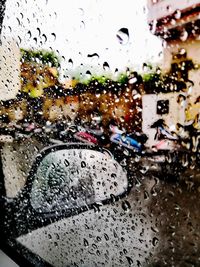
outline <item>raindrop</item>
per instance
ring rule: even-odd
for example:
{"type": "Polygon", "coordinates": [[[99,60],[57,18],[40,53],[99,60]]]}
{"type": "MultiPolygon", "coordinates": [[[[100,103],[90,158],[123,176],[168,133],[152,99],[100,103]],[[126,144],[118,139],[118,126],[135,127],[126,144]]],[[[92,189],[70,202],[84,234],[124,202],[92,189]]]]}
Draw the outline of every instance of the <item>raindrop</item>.
{"type": "Polygon", "coordinates": [[[61,239],[60,238],[59,234],[57,232],[55,235],[57,240],[61,239]]]}
{"type": "Polygon", "coordinates": [[[172,9],[173,8],[169,5],[168,4],[166,8],[169,13],[172,9]]]}
{"type": "Polygon", "coordinates": [[[117,38],[119,43],[123,45],[126,45],[129,41],[129,32],[127,28],[122,28],[119,30],[118,31],[116,35],[117,38]]]}
{"type": "Polygon", "coordinates": [[[42,37],[44,41],[44,44],[47,40],[47,36],[44,34],[42,34],[42,37]]]}
{"type": "Polygon", "coordinates": [[[22,41],[20,37],[18,35],[18,40],[20,45],[21,44],[21,40],[22,41]]]}
{"type": "Polygon", "coordinates": [[[149,199],[149,194],[145,189],[144,194],[144,198],[145,200],[149,199]]]}
{"type": "Polygon", "coordinates": [[[20,25],[20,21],[18,17],[17,20],[19,27],[20,25]]]}
{"type": "Polygon", "coordinates": [[[157,237],[154,237],[152,240],[153,247],[154,246],[156,246],[158,244],[159,240],[157,237]]]}
{"type": "Polygon", "coordinates": [[[186,41],[188,37],[188,32],[185,30],[183,30],[180,35],[180,40],[182,41],[186,41]]]}
{"type": "Polygon", "coordinates": [[[140,172],[143,174],[147,173],[148,169],[149,171],[149,166],[143,166],[142,168],[141,166],[140,172]]]}
{"type": "Polygon", "coordinates": [[[132,259],[133,258],[131,258],[127,256],[126,257],[126,258],[128,262],[129,266],[133,266],[133,262],[134,263],[132,259]]]}
{"type": "Polygon", "coordinates": [[[80,11],[82,17],[84,14],[84,9],[82,8],[77,9],[80,11]]]}
{"type": "Polygon", "coordinates": [[[112,172],[111,177],[115,179],[116,178],[116,174],[114,172],[113,174],[112,172]]]}
{"type": "Polygon", "coordinates": [[[68,62],[69,67],[73,67],[73,63],[72,59],[69,59],[68,62]]]}
{"type": "Polygon", "coordinates": [[[56,34],[55,33],[51,33],[51,35],[54,39],[55,42],[56,39],[56,34]]]}
{"type": "Polygon", "coordinates": [[[33,39],[37,45],[37,37],[34,37],[33,39]]]}
{"type": "Polygon", "coordinates": [[[66,158],[64,161],[65,166],[68,167],[70,164],[68,160],[66,158]]]}
{"type": "Polygon", "coordinates": [[[108,71],[110,68],[108,63],[106,62],[104,62],[103,65],[103,69],[106,71],[108,71]]]}
{"type": "Polygon", "coordinates": [[[141,182],[140,182],[139,178],[136,177],[135,180],[135,185],[136,187],[140,187],[141,186],[141,182]]]}
{"type": "Polygon", "coordinates": [[[94,54],[88,54],[87,57],[90,58],[97,58],[98,60],[99,56],[97,53],[92,53],[94,54]]]}
{"type": "Polygon", "coordinates": [[[50,234],[48,234],[48,239],[51,240],[52,239],[52,235],[50,234]]]}
{"type": "Polygon", "coordinates": [[[82,21],[81,20],[80,29],[85,29],[85,23],[86,22],[82,21]]]}
{"type": "Polygon", "coordinates": [[[186,50],[183,48],[181,48],[179,52],[181,56],[182,55],[185,55],[186,54],[186,50]]]}
{"type": "Polygon", "coordinates": [[[185,167],[189,165],[189,162],[188,155],[186,154],[182,156],[182,161],[181,159],[182,163],[182,166],[185,167]]]}
{"type": "Polygon", "coordinates": [[[168,163],[172,163],[173,157],[172,159],[172,154],[167,154],[166,156],[166,160],[168,163]]]}
{"type": "Polygon", "coordinates": [[[87,78],[90,78],[92,75],[90,71],[88,69],[86,72],[87,78]]]}
{"type": "Polygon", "coordinates": [[[98,242],[101,242],[101,237],[97,236],[96,239],[98,242]]]}
{"type": "Polygon", "coordinates": [[[41,35],[41,31],[40,28],[37,28],[38,34],[39,37],[41,35]]]}
{"type": "Polygon", "coordinates": [[[109,240],[109,236],[106,234],[104,234],[104,237],[107,242],[109,240]]]}
{"type": "Polygon", "coordinates": [[[126,200],[122,202],[122,207],[124,211],[129,212],[129,211],[131,207],[130,203],[126,200]]]}
{"type": "Polygon", "coordinates": [[[81,167],[84,168],[86,167],[86,162],[84,161],[81,162],[81,167]]]}
{"type": "Polygon", "coordinates": [[[83,242],[85,247],[88,247],[89,245],[89,244],[88,240],[84,238],[83,242]]]}
{"type": "Polygon", "coordinates": [[[54,14],[55,19],[57,19],[57,13],[55,11],[54,14]]]}
{"type": "Polygon", "coordinates": [[[177,19],[180,19],[181,17],[181,11],[177,9],[174,13],[174,17],[177,19]]]}

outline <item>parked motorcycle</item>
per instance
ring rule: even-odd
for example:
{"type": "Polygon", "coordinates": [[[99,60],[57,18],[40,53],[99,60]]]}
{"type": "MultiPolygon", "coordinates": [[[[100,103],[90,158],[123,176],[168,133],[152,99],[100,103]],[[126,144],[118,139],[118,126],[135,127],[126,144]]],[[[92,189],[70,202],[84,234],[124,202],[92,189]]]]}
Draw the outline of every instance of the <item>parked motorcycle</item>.
{"type": "MultiPolygon", "coordinates": [[[[174,177],[178,177],[192,164],[194,164],[194,162],[197,158],[191,149],[190,143],[191,143],[189,136],[184,138],[180,136],[176,133],[169,130],[164,120],[163,119],[159,119],[150,126],[156,129],[155,140],[157,141],[152,148],[152,159],[156,162],[160,164],[162,171],[165,175],[169,175],[174,177]]],[[[180,128],[180,123],[179,126],[180,128]]]]}
{"type": "Polygon", "coordinates": [[[128,134],[121,130],[116,126],[112,125],[110,125],[110,129],[112,133],[110,137],[110,140],[112,145],[112,149],[116,150],[121,149],[125,154],[129,154],[131,155],[134,153],[139,153],[139,154],[145,151],[145,144],[148,138],[145,134],[137,132],[133,132],[128,134]],[[113,145],[114,143],[114,147],[113,145]]]}

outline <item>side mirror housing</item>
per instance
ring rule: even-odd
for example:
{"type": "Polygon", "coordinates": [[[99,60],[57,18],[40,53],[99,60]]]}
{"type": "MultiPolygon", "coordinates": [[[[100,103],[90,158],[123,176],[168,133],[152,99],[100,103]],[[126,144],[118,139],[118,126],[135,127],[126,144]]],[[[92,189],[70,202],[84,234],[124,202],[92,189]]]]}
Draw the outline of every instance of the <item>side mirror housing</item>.
{"type": "Polygon", "coordinates": [[[97,147],[83,144],[69,144],[65,145],[57,145],[43,150],[34,163],[30,174],[31,184],[29,196],[30,196],[30,202],[33,209],[40,213],[49,213],[56,212],[84,207],[89,207],[93,204],[98,203],[107,203],[111,198],[121,196],[128,191],[128,179],[126,171],[122,167],[107,151],[97,147]]]}

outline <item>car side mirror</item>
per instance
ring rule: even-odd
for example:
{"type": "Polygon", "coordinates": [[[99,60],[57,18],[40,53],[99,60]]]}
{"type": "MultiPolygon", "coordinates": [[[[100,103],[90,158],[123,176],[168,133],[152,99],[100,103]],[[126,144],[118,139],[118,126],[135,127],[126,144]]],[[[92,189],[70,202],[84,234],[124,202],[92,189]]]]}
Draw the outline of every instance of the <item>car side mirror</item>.
{"type": "Polygon", "coordinates": [[[29,180],[31,180],[30,195],[30,204],[34,210],[40,213],[49,213],[69,210],[74,209],[79,209],[83,207],[90,207],[94,204],[99,203],[103,204],[108,202],[111,198],[121,196],[128,191],[129,185],[127,174],[120,164],[108,153],[103,149],[84,144],[64,144],[53,146],[42,151],[37,158],[31,169],[29,180]]]}

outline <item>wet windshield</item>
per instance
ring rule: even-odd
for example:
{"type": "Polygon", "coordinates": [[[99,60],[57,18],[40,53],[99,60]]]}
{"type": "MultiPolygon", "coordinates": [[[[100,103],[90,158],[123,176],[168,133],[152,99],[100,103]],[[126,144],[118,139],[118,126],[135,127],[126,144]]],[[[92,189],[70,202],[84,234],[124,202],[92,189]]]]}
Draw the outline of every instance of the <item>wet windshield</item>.
{"type": "MultiPolygon", "coordinates": [[[[133,1],[95,0],[75,1],[53,0],[3,0],[0,5],[0,170],[0,225],[2,240],[1,249],[20,266],[88,267],[167,266],[200,266],[200,228],[199,219],[200,197],[200,65],[199,50],[200,18],[200,0],[137,0],[133,1]]],[[[0,265],[4,266],[0,253],[0,265]]]]}

